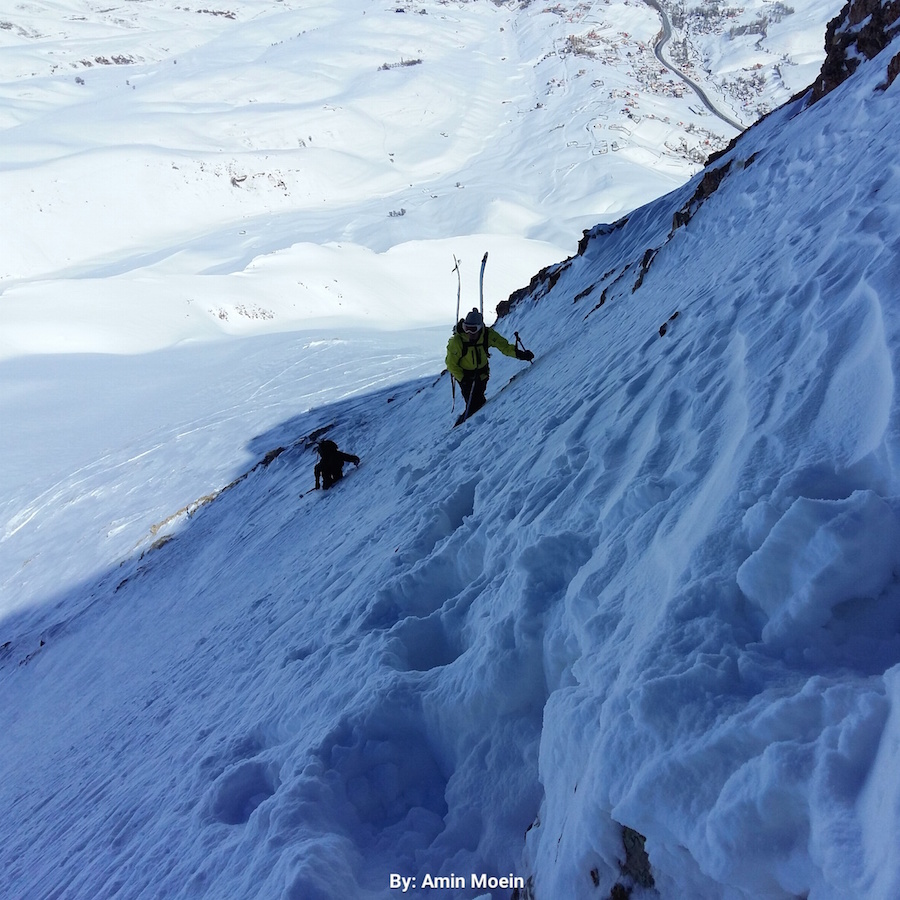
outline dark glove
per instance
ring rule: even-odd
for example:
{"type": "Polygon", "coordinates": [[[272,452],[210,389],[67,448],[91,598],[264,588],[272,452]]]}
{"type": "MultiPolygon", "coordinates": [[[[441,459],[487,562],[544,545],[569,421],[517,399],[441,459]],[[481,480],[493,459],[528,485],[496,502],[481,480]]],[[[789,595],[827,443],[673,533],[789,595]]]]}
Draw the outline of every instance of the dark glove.
{"type": "Polygon", "coordinates": [[[516,351],[516,356],[519,360],[531,362],[534,358],[534,353],[529,350],[521,350],[517,348],[516,351]]]}
{"type": "Polygon", "coordinates": [[[353,457],[352,455],[350,461],[357,467],[359,466],[360,462],[360,461],[359,457],[354,455],[353,457]]]}

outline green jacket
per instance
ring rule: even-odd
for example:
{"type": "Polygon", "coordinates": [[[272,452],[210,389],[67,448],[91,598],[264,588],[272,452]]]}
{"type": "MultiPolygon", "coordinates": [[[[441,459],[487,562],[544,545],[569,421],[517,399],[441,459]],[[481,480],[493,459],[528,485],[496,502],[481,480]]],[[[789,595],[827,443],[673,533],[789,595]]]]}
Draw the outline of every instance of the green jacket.
{"type": "Polygon", "coordinates": [[[446,365],[453,378],[461,382],[466,374],[481,372],[483,378],[487,378],[489,362],[489,349],[493,347],[508,357],[516,357],[516,348],[491,327],[485,326],[472,342],[457,326],[447,345],[446,365]]]}

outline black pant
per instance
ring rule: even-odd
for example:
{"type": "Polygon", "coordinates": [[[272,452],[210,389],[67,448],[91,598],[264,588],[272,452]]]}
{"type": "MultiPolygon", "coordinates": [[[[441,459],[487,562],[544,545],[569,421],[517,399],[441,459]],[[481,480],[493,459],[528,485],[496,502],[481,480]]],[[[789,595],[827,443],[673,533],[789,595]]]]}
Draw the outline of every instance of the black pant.
{"type": "Polygon", "coordinates": [[[343,477],[343,462],[339,460],[329,460],[318,463],[315,468],[315,472],[317,484],[321,477],[322,488],[326,490],[343,477]]]}
{"type": "Polygon", "coordinates": [[[466,374],[461,384],[463,399],[467,402],[463,418],[470,416],[483,407],[486,401],[486,389],[489,377],[489,371],[486,369],[466,374]]]}

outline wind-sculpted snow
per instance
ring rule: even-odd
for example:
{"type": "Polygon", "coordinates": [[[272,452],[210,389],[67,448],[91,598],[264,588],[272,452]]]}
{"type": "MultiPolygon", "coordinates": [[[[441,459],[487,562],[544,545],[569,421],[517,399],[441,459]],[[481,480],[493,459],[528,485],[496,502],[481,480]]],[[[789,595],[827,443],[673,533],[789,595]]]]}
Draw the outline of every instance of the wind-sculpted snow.
{"type": "MultiPolygon", "coordinates": [[[[538,889],[559,897],[574,870],[584,874],[595,864],[614,873],[623,853],[617,829],[596,827],[597,807],[643,833],[663,896],[893,896],[900,876],[896,854],[884,851],[872,822],[885,824],[881,793],[896,797],[896,783],[878,783],[879,755],[890,756],[891,738],[879,739],[894,698],[892,671],[900,660],[898,590],[895,379],[897,322],[889,307],[898,245],[887,224],[898,213],[896,170],[862,131],[887,121],[892,100],[877,96],[876,70],[843,101],[856,105],[843,121],[786,108],[777,124],[746,136],[729,158],[757,160],[727,178],[689,225],[663,244],[639,292],[621,284],[598,312],[609,330],[597,343],[611,349],[617,375],[638,355],[645,372],[623,379],[617,402],[605,403],[610,422],[605,444],[614,472],[596,507],[607,533],[591,563],[570,586],[566,596],[570,637],[578,636],[574,683],[550,695],[545,714],[541,772],[557,785],[529,839],[538,889]],[[651,334],[653,304],[658,322],[675,306],[681,313],[663,339],[651,334]],[[625,343],[626,318],[643,323],[647,340],[625,343]],[[771,139],[797,135],[790,150],[771,139]],[[570,739],[581,728],[593,738],[570,739]]],[[[603,248],[626,241],[630,221],[617,231],[595,238],[559,281],[557,293],[613,268],[603,248]]]]}
{"type": "MultiPolygon", "coordinates": [[[[762,545],[738,570],[738,583],[744,594],[768,614],[769,622],[763,632],[765,639],[775,643],[782,634],[789,640],[802,636],[801,650],[810,644],[809,632],[827,625],[837,614],[837,608],[857,598],[880,598],[891,585],[894,572],[900,564],[900,521],[894,508],[872,491],[859,491],[842,500],[814,500],[801,496],[771,528],[762,545]]],[[[887,597],[870,612],[879,618],[890,615],[891,599],[887,597]]]]}
{"type": "Polygon", "coordinates": [[[431,900],[512,896],[545,900],[631,897],[847,900],[894,900],[900,893],[898,741],[900,737],[900,504],[897,375],[900,317],[895,301],[900,227],[900,170],[895,163],[898,84],[879,92],[890,48],[816,104],[786,106],[744,137],[719,163],[730,168],[678,228],[673,218],[696,194],[698,180],[586,239],[582,250],[496,324],[506,336],[518,331],[537,358],[532,366],[494,354],[488,405],[457,429],[447,376],[433,375],[285,416],[249,441],[254,457],[268,459],[184,520],[145,538],[126,560],[0,620],[0,668],[6,722],[0,740],[0,895],[14,897],[174,897],[386,900],[403,894],[431,900]],[[325,434],[362,459],[333,490],[312,492],[313,440],[325,434]],[[634,859],[642,836],[650,868],[634,859]]]}

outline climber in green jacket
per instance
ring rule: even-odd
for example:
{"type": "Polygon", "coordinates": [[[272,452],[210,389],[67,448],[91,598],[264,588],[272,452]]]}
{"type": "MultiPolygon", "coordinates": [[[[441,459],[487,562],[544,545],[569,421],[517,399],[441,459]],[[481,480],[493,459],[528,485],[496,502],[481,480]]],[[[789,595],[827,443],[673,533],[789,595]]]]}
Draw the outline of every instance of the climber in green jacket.
{"type": "Polygon", "coordinates": [[[459,382],[466,408],[455,424],[459,424],[483,406],[486,400],[485,393],[489,375],[489,351],[493,346],[506,356],[529,362],[535,357],[530,350],[519,349],[510,343],[493,328],[485,325],[482,317],[477,309],[473,309],[464,319],[459,321],[447,345],[446,366],[452,377],[459,382]]]}

